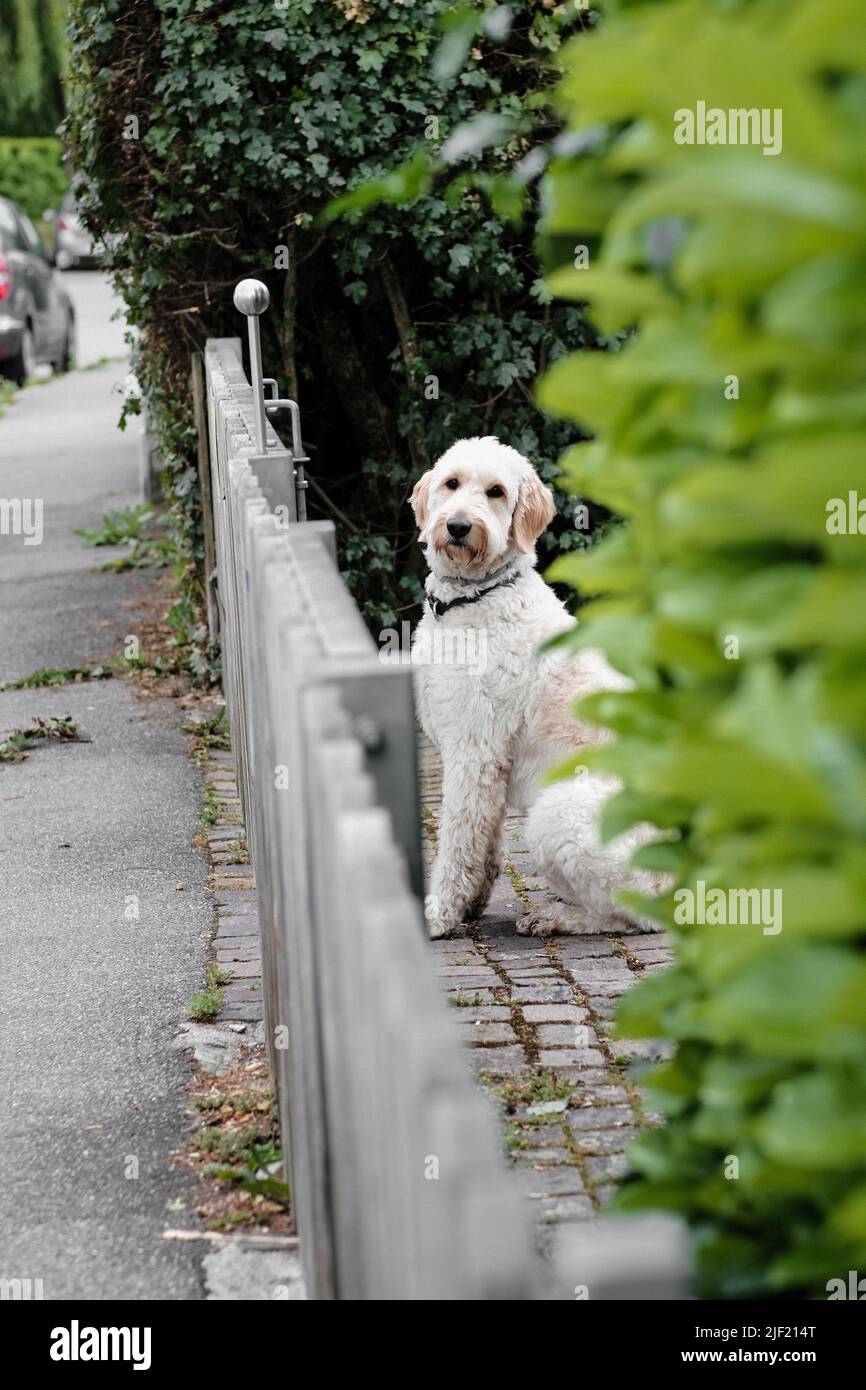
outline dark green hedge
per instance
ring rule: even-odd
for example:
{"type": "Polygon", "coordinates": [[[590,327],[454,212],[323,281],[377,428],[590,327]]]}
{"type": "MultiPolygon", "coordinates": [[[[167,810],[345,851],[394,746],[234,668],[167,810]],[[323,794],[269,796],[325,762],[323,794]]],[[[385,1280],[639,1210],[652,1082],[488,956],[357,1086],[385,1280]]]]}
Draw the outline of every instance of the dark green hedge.
{"type": "Polygon", "coordinates": [[[850,1269],[866,1270],[866,499],[866,13],[858,0],[753,0],[752,4],[669,0],[654,5],[612,5],[597,33],[571,47],[561,98],[586,152],[558,162],[546,183],[549,228],[599,236],[599,251],[586,270],[558,271],[550,287],[590,305],[604,331],[639,325],[618,356],[579,353],[557,364],[540,385],[543,404],[596,436],[564,457],[570,485],[625,516],[626,524],[586,554],[558,560],[552,573],[590,595],[574,643],[599,645],[637,682],[634,692],[595,696],[582,710],[619,736],[593,758],[625,781],[605,814],[608,834],[646,818],[671,834],[668,842],[641,850],[635,862],[675,874],[676,888],[649,907],[675,934],[677,965],[635,987],[619,1008],[622,1034],[676,1039],[677,1055],[650,1078],[668,1124],[643,1136],[630,1150],[634,1173],[619,1201],[628,1210],[668,1206],[695,1226],[702,1295],[836,1297],[850,1269]],[[677,144],[675,112],[706,107],[782,112],[782,152],[765,156],[760,145],[677,144]],[[730,891],[775,894],[743,911],[730,891]],[[741,923],[724,925],[720,898],[700,900],[720,889],[741,923]]]}

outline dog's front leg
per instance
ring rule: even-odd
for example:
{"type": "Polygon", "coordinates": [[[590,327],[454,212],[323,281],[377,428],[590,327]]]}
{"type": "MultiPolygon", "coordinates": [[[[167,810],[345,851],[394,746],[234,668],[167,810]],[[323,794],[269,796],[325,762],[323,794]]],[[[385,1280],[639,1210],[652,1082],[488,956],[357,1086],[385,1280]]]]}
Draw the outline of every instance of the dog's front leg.
{"type": "Polygon", "coordinates": [[[444,757],[443,802],[438,834],[436,855],[427,902],[427,917],[432,937],[439,937],[458,927],[484,907],[498,872],[500,843],[505,813],[509,768],[502,760],[466,747],[447,750],[444,757]]]}

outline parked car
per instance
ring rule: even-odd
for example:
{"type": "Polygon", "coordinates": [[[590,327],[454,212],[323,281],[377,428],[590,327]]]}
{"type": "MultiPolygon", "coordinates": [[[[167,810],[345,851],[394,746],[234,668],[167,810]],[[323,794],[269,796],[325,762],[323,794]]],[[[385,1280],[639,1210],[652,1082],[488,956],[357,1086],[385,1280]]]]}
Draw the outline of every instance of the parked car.
{"type": "Polygon", "coordinates": [[[0,374],[21,385],[33,374],[37,363],[50,363],[57,371],[67,371],[75,364],[75,309],[54,268],[54,264],[30,219],[9,199],[0,196],[0,374]]]}
{"type": "Polygon", "coordinates": [[[55,224],[54,254],[57,267],[62,270],[86,266],[97,266],[102,256],[102,246],[95,242],[80,220],[74,194],[70,191],[66,194],[58,213],[48,210],[43,214],[43,220],[55,224]]]}

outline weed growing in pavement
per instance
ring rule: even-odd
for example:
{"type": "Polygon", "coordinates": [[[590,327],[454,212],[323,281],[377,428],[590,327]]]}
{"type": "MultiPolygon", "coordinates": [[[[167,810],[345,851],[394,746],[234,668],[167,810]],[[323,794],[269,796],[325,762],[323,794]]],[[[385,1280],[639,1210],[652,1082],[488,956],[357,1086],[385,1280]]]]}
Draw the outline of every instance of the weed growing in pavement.
{"type": "Polygon", "coordinates": [[[290,1195],[288,1186],[279,1173],[282,1162],[277,1105],[265,1062],[247,1062],[222,1078],[203,1078],[198,1084],[200,1093],[193,1102],[201,1123],[187,1145],[189,1157],[202,1174],[219,1181],[223,1195],[216,1198],[218,1209],[211,1200],[206,1211],[201,1211],[211,1229],[254,1224],[280,1217],[285,1220],[290,1195]]]}
{"type": "Polygon", "coordinates": [[[199,819],[200,830],[203,834],[220,819],[220,801],[216,789],[206,784],[203,795],[203,804],[199,819]]]}
{"type": "Polygon", "coordinates": [[[219,1012],[224,1000],[223,986],[231,981],[232,976],[230,972],[211,962],[206,966],[206,988],[192,996],[187,1005],[187,1017],[190,1021],[201,1022],[212,1020],[219,1012]]]}
{"type": "Polygon", "coordinates": [[[105,513],[100,526],[94,529],[76,529],[75,534],[81,537],[85,546],[92,548],[125,545],[130,547],[128,554],[99,567],[107,571],[120,571],[132,568],[159,568],[170,564],[173,554],[171,543],[164,537],[145,534],[149,523],[155,520],[156,525],[167,525],[168,518],[163,516],[155,518],[153,509],[142,503],[130,507],[105,513]]]}
{"type": "Polygon", "coordinates": [[[476,1007],[481,1005],[483,1001],[477,992],[473,998],[469,998],[462,990],[458,990],[456,994],[448,996],[449,1002],[453,1007],[476,1007]]]}
{"type": "Polygon", "coordinates": [[[571,1095],[573,1088],[572,1084],[563,1078],[559,1078],[554,1070],[547,1069],[537,1073],[527,1073],[506,1081],[496,1088],[497,1093],[509,1112],[531,1105],[556,1100],[567,1100],[571,1095]]]}
{"type": "Polygon", "coordinates": [[[69,716],[51,716],[47,719],[36,716],[29,727],[12,730],[0,743],[0,762],[18,762],[29,758],[29,751],[40,742],[46,740],[77,741],[88,741],[81,738],[78,727],[69,716]]]}
{"type": "Polygon", "coordinates": [[[53,668],[41,668],[27,676],[11,681],[0,683],[0,692],[14,690],[55,686],[111,678],[112,670],[103,664],[91,667],[53,668]]]}
{"type": "Polygon", "coordinates": [[[214,749],[218,750],[229,751],[231,747],[230,735],[226,719],[226,707],[221,705],[211,714],[200,718],[196,717],[189,720],[182,726],[184,732],[192,735],[194,739],[194,748],[196,752],[214,749]]]}

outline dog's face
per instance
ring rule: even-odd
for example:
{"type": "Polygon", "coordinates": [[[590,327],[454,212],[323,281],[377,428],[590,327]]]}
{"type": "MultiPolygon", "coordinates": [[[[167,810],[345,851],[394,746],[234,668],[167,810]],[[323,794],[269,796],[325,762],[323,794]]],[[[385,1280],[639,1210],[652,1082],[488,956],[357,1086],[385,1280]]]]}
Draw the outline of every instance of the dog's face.
{"type": "Polygon", "coordinates": [[[491,437],[462,440],[453,445],[417,483],[410,498],[422,540],[430,549],[438,571],[474,579],[501,565],[515,552],[531,553],[535,541],[556,513],[552,495],[525,457],[491,437]]]}

